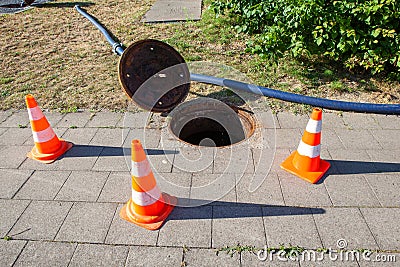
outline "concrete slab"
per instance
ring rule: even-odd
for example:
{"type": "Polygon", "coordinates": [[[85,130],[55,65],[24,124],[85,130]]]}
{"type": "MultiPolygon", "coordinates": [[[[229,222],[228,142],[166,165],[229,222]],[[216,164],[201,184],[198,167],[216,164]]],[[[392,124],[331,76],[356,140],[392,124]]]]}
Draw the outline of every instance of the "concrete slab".
{"type": "Polygon", "coordinates": [[[102,189],[109,175],[109,172],[100,172],[78,171],[73,171],[65,182],[55,198],[55,200],[72,201],[96,201],[99,196],[102,189]]]}
{"type": "Polygon", "coordinates": [[[27,241],[12,240],[13,241],[6,241],[2,239],[1,241],[0,239],[0,255],[2,255],[0,258],[0,265],[3,266],[13,266],[13,264],[24,247],[26,245],[27,241]]]}
{"type": "Polygon", "coordinates": [[[87,127],[102,127],[100,128],[109,127],[116,127],[120,120],[122,119],[123,115],[122,113],[103,111],[104,112],[100,112],[94,113],[94,114],[88,122],[86,126],[87,127]]]}
{"type": "Polygon", "coordinates": [[[261,258],[262,260],[259,259],[256,253],[248,252],[246,253],[242,253],[241,258],[241,266],[244,267],[250,266],[253,267],[263,267],[267,266],[286,267],[299,267],[299,263],[294,261],[292,261],[284,257],[278,257],[278,255],[272,254],[271,258],[271,260],[267,254],[267,259],[263,260],[265,256],[261,255],[260,259],[261,258]]]}
{"type": "Polygon", "coordinates": [[[0,225],[0,236],[3,237],[9,232],[15,223],[21,215],[25,210],[28,205],[29,205],[30,201],[26,200],[10,200],[0,199],[0,216],[2,219],[0,225]]]}
{"type": "Polygon", "coordinates": [[[381,115],[377,118],[376,119],[377,121],[380,126],[384,129],[395,129],[399,130],[400,128],[400,116],[395,116],[381,115]]]}
{"type": "Polygon", "coordinates": [[[281,127],[282,128],[290,129],[293,128],[305,129],[310,117],[307,115],[296,115],[292,113],[286,112],[278,112],[277,115],[278,120],[281,127]]]}
{"type": "Polygon", "coordinates": [[[325,208],[325,214],[313,214],[317,227],[318,231],[322,241],[324,248],[338,249],[338,240],[345,240],[344,244],[346,249],[358,249],[362,248],[375,249],[379,248],[375,241],[374,236],[371,234],[369,225],[367,225],[359,209],[357,208],[325,208]]]}
{"type": "Polygon", "coordinates": [[[74,204],[55,238],[56,241],[84,242],[99,243],[103,243],[106,237],[110,225],[116,209],[116,204],[106,203],[78,203],[80,202],[74,204]]]}
{"type": "Polygon", "coordinates": [[[0,146],[0,168],[18,168],[27,158],[27,153],[33,148],[29,146],[0,146]]]}
{"type": "Polygon", "coordinates": [[[16,199],[25,199],[48,200],[53,200],[71,173],[68,171],[36,171],[18,192],[15,196],[16,199]]]}
{"type": "Polygon", "coordinates": [[[275,173],[271,173],[267,175],[265,174],[258,174],[254,177],[250,175],[242,177],[237,183],[236,187],[237,193],[237,200],[238,204],[243,203],[251,203],[265,205],[284,205],[284,201],[280,184],[278,177],[275,173]],[[258,181],[263,181],[261,185],[254,192],[250,192],[249,189],[250,184],[258,181]]]}
{"type": "Polygon", "coordinates": [[[10,199],[18,192],[21,187],[27,180],[32,174],[32,171],[28,170],[5,169],[4,169],[0,172],[0,184],[2,185],[0,188],[0,198],[6,198],[10,199]]]}
{"type": "Polygon", "coordinates": [[[201,19],[201,15],[202,1],[200,0],[189,1],[179,0],[158,0],[144,16],[142,22],[150,23],[153,22],[171,22],[178,21],[199,20],[201,19]]]}
{"type": "Polygon", "coordinates": [[[122,204],[118,205],[118,206],[107,235],[105,242],[109,244],[134,245],[155,246],[157,242],[159,231],[151,231],[138,226],[132,223],[130,223],[120,218],[119,214],[121,209],[123,206],[122,204]]]}
{"type": "Polygon", "coordinates": [[[177,248],[155,247],[130,247],[130,248],[126,264],[126,266],[152,266],[156,267],[173,266],[182,266],[182,258],[183,252],[182,248],[177,248]]]}
{"type": "Polygon", "coordinates": [[[364,175],[379,201],[383,207],[400,207],[400,183],[399,176],[395,174],[390,175],[386,174],[371,174],[367,175],[364,175]]]}
{"type": "Polygon", "coordinates": [[[284,199],[286,205],[297,206],[304,206],[308,207],[319,206],[333,206],[329,196],[324,183],[312,184],[296,176],[286,172],[278,174],[281,183],[282,191],[284,199]]]}
{"type": "Polygon", "coordinates": [[[262,217],[261,207],[257,205],[250,205],[245,207],[239,206],[214,206],[213,209],[212,238],[212,248],[221,248],[227,246],[234,246],[239,244],[244,245],[262,247],[266,244],[264,227],[262,217]]]}
{"type": "Polygon", "coordinates": [[[58,112],[46,111],[42,111],[49,123],[53,128],[57,127],[58,123],[62,120],[65,115],[66,114],[63,114],[58,112]]]}
{"type": "Polygon", "coordinates": [[[178,175],[170,173],[154,173],[158,186],[161,191],[174,196],[178,198],[178,206],[188,206],[190,198],[190,192],[192,180],[192,174],[188,173],[182,173],[178,175]]]}
{"type": "MultiPolygon", "coordinates": [[[[143,128],[139,129],[130,129],[124,143],[123,147],[125,147],[129,149],[131,148],[131,141],[135,139],[139,139],[141,141],[143,148],[148,149],[154,149],[159,147],[160,140],[161,136],[161,131],[158,129],[154,129],[143,128]]],[[[128,129],[124,129],[124,134],[127,130],[128,129]]],[[[168,150],[170,149],[165,148],[168,150]]]]}
{"type": "Polygon", "coordinates": [[[111,172],[103,188],[97,201],[100,202],[116,202],[123,203],[128,201],[131,196],[131,176],[129,172],[111,172]]]}
{"type": "Polygon", "coordinates": [[[6,120],[10,115],[11,117],[12,111],[10,110],[4,110],[0,111],[0,125],[1,127],[1,123],[6,120]]]}
{"type": "Polygon", "coordinates": [[[242,149],[233,147],[231,148],[222,148],[216,149],[215,154],[214,165],[213,172],[218,174],[227,173],[234,173],[238,174],[249,173],[254,173],[254,166],[253,161],[252,152],[249,147],[242,149]]]}
{"type": "Polygon", "coordinates": [[[398,253],[385,252],[382,252],[378,253],[373,253],[370,257],[365,259],[363,258],[360,259],[359,264],[360,267],[371,267],[369,266],[376,267],[397,267],[399,264],[400,254],[398,253]]]}
{"type": "MultiPolygon", "coordinates": [[[[29,139],[33,139],[32,134],[32,130],[29,128],[16,128],[18,129],[10,128],[2,128],[6,130],[1,136],[0,141],[0,145],[4,146],[11,145],[22,145],[29,139]]],[[[32,144],[33,142],[33,140],[32,140],[32,144]]]]}
{"type": "Polygon", "coordinates": [[[128,132],[118,128],[113,129],[105,128],[99,128],[90,143],[90,145],[94,145],[112,147],[120,147],[123,145],[127,135],[128,135],[128,132]]]}
{"type": "Polygon", "coordinates": [[[190,190],[190,204],[193,205],[209,204],[207,203],[218,205],[225,202],[229,205],[235,204],[237,200],[236,193],[236,178],[234,174],[224,173],[226,174],[193,174],[190,190]],[[215,203],[212,201],[217,201],[215,203]]]}
{"type": "Polygon", "coordinates": [[[127,257],[129,248],[125,246],[96,245],[92,244],[78,244],[73,256],[68,266],[70,267],[77,266],[110,266],[121,267],[125,266],[125,262],[127,257]]]}
{"type": "Polygon", "coordinates": [[[330,129],[323,129],[321,135],[321,146],[326,148],[329,149],[345,149],[345,147],[339,138],[334,130],[330,129]]]}
{"type": "Polygon", "coordinates": [[[184,261],[187,265],[185,266],[195,266],[202,267],[200,266],[206,267],[210,266],[229,267],[240,266],[240,257],[237,253],[232,256],[224,252],[220,252],[216,256],[216,249],[203,249],[189,248],[184,254],[184,261]]]}
{"type": "Polygon", "coordinates": [[[29,241],[19,257],[13,266],[19,266],[23,267],[30,266],[41,266],[46,267],[63,266],[67,266],[75,250],[76,244],[72,243],[46,242],[38,241],[29,241]]]}
{"type": "Polygon", "coordinates": [[[381,206],[376,196],[367,182],[364,176],[359,174],[358,175],[354,174],[355,175],[348,175],[344,176],[338,175],[330,175],[324,182],[325,185],[334,206],[376,206],[381,206]]]}
{"type": "Polygon", "coordinates": [[[207,147],[181,147],[176,150],[178,153],[175,155],[172,172],[175,173],[187,172],[194,173],[199,172],[208,173],[212,173],[213,169],[214,152],[213,152],[215,148],[207,147]]]}
{"type": "Polygon", "coordinates": [[[160,246],[177,246],[181,247],[184,245],[190,247],[211,248],[211,230],[212,206],[203,206],[201,207],[183,208],[179,207],[175,207],[171,214],[169,215],[168,219],[160,230],[157,245],[160,246]]]}
{"type": "Polygon", "coordinates": [[[362,208],[361,211],[370,229],[378,244],[380,249],[387,250],[400,250],[400,226],[398,223],[400,220],[400,208],[362,208]]]}
{"type": "MultiPolygon", "coordinates": [[[[303,131],[305,130],[302,130],[294,128],[295,129],[289,128],[283,128],[281,129],[276,129],[276,148],[282,148],[297,149],[297,148],[302,137],[303,131]]],[[[305,129],[306,125],[305,124],[304,129],[305,129]]]]}
{"type": "Polygon", "coordinates": [[[147,157],[150,163],[153,173],[171,173],[172,171],[173,163],[175,156],[177,153],[175,149],[146,149],[146,151],[147,157]]]}
{"type": "Polygon", "coordinates": [[[378,123],[380,115],[369,114],[355,113],[351,113],[345,112],[342,114],[344,123],[353,129],[381,129],[381,127],[378,123]]]}
{"type": "Polygon", "coordinates": [[[129,170],[127,160],[131,161],[130,160],[131,155],[131,151],[127,149],[120,147],[104,147],[95,164],[93,167],[93,170],[98,171],[125,171],[129,170]]]}
{"type": "Polygon", "coordinates": [[[53,240],[57,233],[67,214],[72,206],[71,202],[36,201],[35,201],[33,200],[21,216],[10,232],[9,235],[13,237],[13,239],[38,240],[53,240]]]}
{"type": "Polygon", "coordinates": [[[57,125],[57,127],[67,128],[74,127],[79,127],[77,128],[83,127],[87,124],[91,117],[92,115],[93,117],[92,113],[88,112],[78,112],[74,113],[68,113],[61,119],[57,125]]]}
{"type": "Polygon", "coordinates": [[[382,149],[382,147],[370,132],[371,131],[365,129],[363,130],[355,129],[353,130],[335,129],[335,131],[346,148],[351,150],[370,149],[378,149],[376,150],[382,149]]]}
{"type": "Polygon", "coordinates": [[[10,127],[17,128],[21,125],[22,126],[30,126],[30,123],[28,114],[26,110],[22,110],[20,111],[15,111],[9,116],[1,123],[1,127],[10,127]]]}
{"type": "Polygon", "coordinates": [[[60,137],[63,139],[71,142],[75,144],[76,145],[88,145],[93,138],[95,134],[98,130],[97,128],[70,128],[65,131],[65,133],[60,137]]]}
{"type": "Polygon", "coordinates": [[[121,120],[122,123],[122,127],[127,128],[139,128],[144,129],[147,125],[148,118],[150,115],[150,113],[148,112],[139,112],[137,113],[125,112],[121,120]]]}
{"type": "Polygon", "coordinates": [[[370,130],[370,131],[375,138],[383,148],[385,150],[399,150],[400,148],[400,144],[396,138],[394,138],[394,137],[398,131],[399,130],[370,130]]]}

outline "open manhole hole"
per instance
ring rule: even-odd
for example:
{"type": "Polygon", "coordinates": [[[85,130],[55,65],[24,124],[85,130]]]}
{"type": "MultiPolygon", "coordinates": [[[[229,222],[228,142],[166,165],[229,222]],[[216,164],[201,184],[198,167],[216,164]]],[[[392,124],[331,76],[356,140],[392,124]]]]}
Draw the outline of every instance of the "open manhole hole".
{"type": "Polygon", "coordinates": [[[175,109],[170,115],[170,119],[169,128],[173,135],[180,140],[191,145],[213,147],[222,147],[235,144],[247,139],[253,135],[255,128],[256,122],[252,112],[239,108],[235,106],[231,106],[217,100],[208,98],[199,98],[182,104],[175,109]]]}

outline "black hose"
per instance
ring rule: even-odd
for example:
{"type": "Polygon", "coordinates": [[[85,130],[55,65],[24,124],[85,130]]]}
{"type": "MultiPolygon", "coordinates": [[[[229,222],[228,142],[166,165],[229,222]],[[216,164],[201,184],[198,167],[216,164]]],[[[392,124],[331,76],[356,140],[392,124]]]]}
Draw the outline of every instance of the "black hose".
{"type": "MultiPolygon", "coordinates": [[[[286,101],[303,104],[334,110],[359,112],[360,113],[391,114],[400,115],[400,104],[376,104],[368,103],[350,102],[334,100],[319,98],[280,91],[256,85],[236,81],[228,79],[191,73],[191,80],[193,81],[227,87],[232,89],[241,90],[286,101]]],[[[111,36],[104,27],[97,22],[94,18],[84,11],[76,4],[75,9],[95,25],[103,34],[112,46],[115,53],[121,56],[124,50],[121,44],[117,43],[111,36]]]]}

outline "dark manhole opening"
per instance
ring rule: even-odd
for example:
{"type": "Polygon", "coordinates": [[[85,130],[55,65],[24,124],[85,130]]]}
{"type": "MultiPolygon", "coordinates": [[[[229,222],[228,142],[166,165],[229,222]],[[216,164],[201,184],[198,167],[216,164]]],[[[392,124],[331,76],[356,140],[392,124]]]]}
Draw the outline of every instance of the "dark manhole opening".
{"type": "Polygon", "coordinates": [[[229,106],[221,102],[214,100],[200,101],[195,101],[184,103],[171,114],[171,119],[169,124],[169,128],[173,135],[183,142],[198,146],[215,147],[223,147],[235,144],[247,139],[253,135],[256,125],[255,119],[251,111],[244,110],[233,106],[229,106]]]}

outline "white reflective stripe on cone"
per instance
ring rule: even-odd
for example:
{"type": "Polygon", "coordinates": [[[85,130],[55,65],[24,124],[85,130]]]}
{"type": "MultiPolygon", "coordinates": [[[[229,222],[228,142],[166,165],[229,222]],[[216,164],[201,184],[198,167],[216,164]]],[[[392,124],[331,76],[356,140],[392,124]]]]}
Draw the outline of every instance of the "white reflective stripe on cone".
{"type": "Polygon", "coordinates": [[[297,151],[300,155],[306,156],[310,158],[314,158],[320,155],[321,146],[320,144],[316,146],[312,146],[305,143],[301,140],[299,145],[297,151]]]}
{"type": "Polygon", "coordinates": [[[44,117],[44,116],[41,110],[37,105],[36,107],[32,108],[27,108],[30,121],[36,121],[44,117]]]}
{"type": "Polygon", "coordinates": [[[155,203],[155,202],[159,200],[161,196],[161,192],[157,186],[154,187],[154,188],[146,192],[138,192],[132,189],[132,199],[135,204],[142,206],[148,206],[155,203]]]}
{"type": "Polygon", "coordinates": [[[52,128],[50,127],[49,127],[46,129],[38,132],[32,131],[33,135],[34,142],[39,143],[41,143],[49,141],[55,137],[56,136],[52,128]]]}
{"type": "Polygon", "coordinates": [[[132,160],[132,166],[131,175],[135,176],[136,177],[143,177],[148,175],[151,171],[150,165],[147,159],[144,160],[140,162],[136,162],[132,160]]]}
{"type": "Polygon", "coordinates": [[[322,120],[316,120],[310,119],[306,127],[306,131],[310,133],[319,133],[321,132],[322,124],[322,120]]]}

